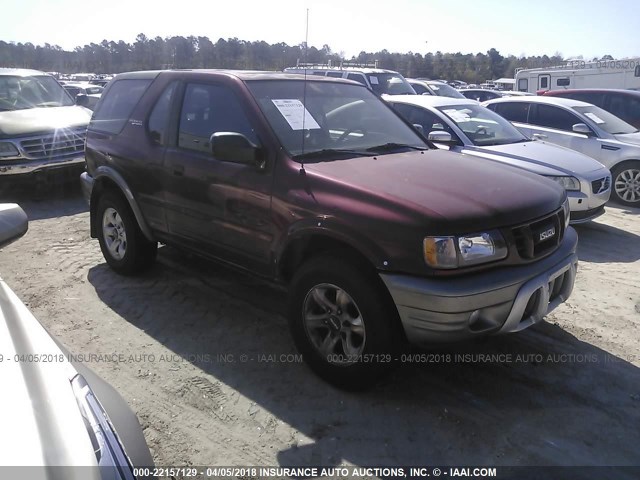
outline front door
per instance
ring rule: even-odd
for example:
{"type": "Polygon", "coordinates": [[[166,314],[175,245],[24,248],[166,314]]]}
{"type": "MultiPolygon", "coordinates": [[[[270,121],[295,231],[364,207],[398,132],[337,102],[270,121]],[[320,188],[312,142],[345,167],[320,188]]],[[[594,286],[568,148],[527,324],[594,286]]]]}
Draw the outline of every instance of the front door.
{"type": "Polygon", "coordinates": [[[260,169],[256,166],[219,160],[212,155],[209,139],[214,132],[232,132],[241,133],[257,146],[260,142],[238,96],[230,86],[216,83],[187,83],[185,88],[178,124],[177,146],[167,149],[165,156],[166,180],[167,222],[172,236],[212,255],[223,258],[228,261],[245,265],[255,263],[259,270],[268,269],[270,248],[274,235],[274,227],[271,217],[270,205],[271,201],[272,168],[260,169]]]}
{"type": "Polygon", "coordinates": [[[538,76],[538,90],[550,90],[550,75],[548,74],[543,74],[538,76]]]}

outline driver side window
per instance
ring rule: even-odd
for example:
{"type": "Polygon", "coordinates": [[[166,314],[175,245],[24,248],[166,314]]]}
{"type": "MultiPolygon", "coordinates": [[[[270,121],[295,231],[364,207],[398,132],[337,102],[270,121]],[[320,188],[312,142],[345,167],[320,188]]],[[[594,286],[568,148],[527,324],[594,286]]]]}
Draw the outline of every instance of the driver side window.
{"type": "Polygon", "coordinates": [[[548,105],[538,104],[536,113],[531,123],[541,126],[566,131],[572,131],[573,124],[582,123],[582,122],[578,117],[569,112],[557,107],[548,105]]]}
{"type": "Polygon", "coordinates": [[[209,142],[210,136],[216,132],[235,132],[243,134],[254,144],[259,144],[257,136],[244,112],[243,107],[233,91],[226,86],[210,84],[188,84],[184,96],[180,119],[178,147],[209,153],[211,148],[209,142]]]}

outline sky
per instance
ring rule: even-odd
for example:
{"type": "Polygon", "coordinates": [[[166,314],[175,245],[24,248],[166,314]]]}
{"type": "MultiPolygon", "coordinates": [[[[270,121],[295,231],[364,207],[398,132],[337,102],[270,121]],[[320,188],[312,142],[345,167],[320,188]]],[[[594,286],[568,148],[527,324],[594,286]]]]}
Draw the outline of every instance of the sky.
{"type": "Polygon", "coordinates": [[[564,58],[574,58],[581,55],[586,59],[611,55],[615,58],[640,56],[640,1],[636,0],[472,0],[368,0],[179,0],[102,0],[95,2],[79,2],[75,0],[1,0],[2,22],[0,41],[58,45],[68,50],[93,42],[98,43],[105,39],[132,43],[140,32],[151,38],[158,36],[206,36],[213,41],[235,37],[241,40],[298,45],[305,40],[307,10],[309,15],[308,44],[320,48],[327,43],[335,53],[342,53],[348,58],[362,51],[373,52],[383,50],[404,53],[450,52],[475,53],[495,48],[503,55],[551,55],[560,52],[564,58]]]}

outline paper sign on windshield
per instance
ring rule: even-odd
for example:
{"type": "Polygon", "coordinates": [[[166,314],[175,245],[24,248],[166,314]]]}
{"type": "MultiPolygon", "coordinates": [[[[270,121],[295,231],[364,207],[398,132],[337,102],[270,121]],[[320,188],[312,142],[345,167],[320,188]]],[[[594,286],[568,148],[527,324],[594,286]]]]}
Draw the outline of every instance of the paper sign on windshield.
{"type": "Polygon", "coordinates": [[[457,123],[466,122],[470,121],[470,115],[467,113],[463,111],[455,109],[446,109],[442,111],[453,120],[457,123]]]}
{"type": "Polygon", "coordinates": [[[273,102],[293,130],[312,129],[319,129],[321,128],[299,99],[272,99],[273,102]]]}
{"type": "Polygon", "coordinates": [[[599,117],[595,114],[591,112],[585,112],[584,115],[586,116],[597,124],[603,124],[606,122],[599,117]]]}
{"type": "Polygon", "coordinates": [[[379,83],[378,78],[375,76],[369,76],[370,83],[373,85],[378,85],[379,83]]]}

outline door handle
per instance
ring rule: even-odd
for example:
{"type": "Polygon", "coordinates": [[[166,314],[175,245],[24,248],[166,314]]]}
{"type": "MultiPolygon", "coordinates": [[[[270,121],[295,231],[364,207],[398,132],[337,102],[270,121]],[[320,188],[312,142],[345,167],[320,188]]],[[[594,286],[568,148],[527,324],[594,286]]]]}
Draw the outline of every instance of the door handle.
{"type": "Polygon", "coordinates": [[[542,140],[547,138],[547,135],[543,134],[536,133],[531,136],[535,139],[542,140]]]}
{"type": "Polygon", "coordinates": [[[178,176],[183,176],[184,172],[184,166],[180,165],[174,165],[173,168],[173,175],[178,176]]]}

